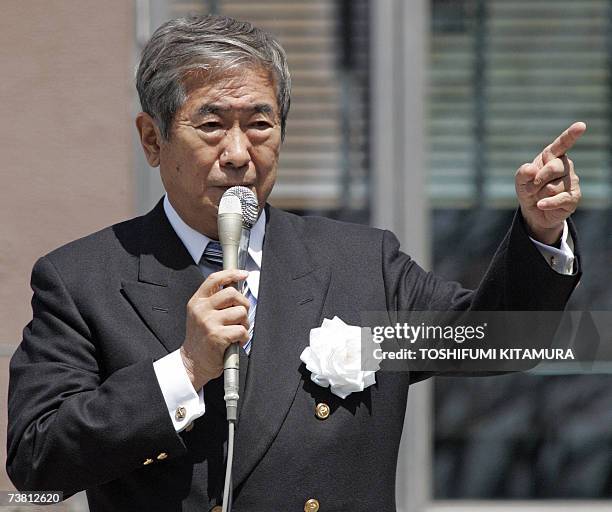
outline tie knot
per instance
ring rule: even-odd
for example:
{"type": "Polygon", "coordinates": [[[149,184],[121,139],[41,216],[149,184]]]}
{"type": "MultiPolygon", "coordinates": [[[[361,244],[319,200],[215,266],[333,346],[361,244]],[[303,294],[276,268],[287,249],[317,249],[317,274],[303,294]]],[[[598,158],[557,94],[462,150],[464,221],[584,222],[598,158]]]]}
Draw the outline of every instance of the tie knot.
{"type": "Polygon", "coordinates": [[[207,264],[217,267],[218,266],[222,266],[223,262],[223,257],[222,248],[220,243],[216,241],[210,241],[207,245],[204,251],[202,258],[207,264]]]}

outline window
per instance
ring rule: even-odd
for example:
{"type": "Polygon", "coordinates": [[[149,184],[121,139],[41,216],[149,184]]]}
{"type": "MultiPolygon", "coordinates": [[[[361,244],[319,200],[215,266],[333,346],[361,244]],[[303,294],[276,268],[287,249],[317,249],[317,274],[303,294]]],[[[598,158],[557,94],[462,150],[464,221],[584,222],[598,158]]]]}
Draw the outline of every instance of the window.
{"type": "MultiPolygon", "coordinates": [[[[571,153],[581,179],[583,201],[575,219],[579,229],[584,268],[588,270],[572,300],[571,309],[611,309],[612,293],[601,277],[608,275],[612,252],[611,168],[610,163],[611,34],[610,2],[465,0],[461,2],[432,1],[429,106],[429,194],[432,207],[434,271],[475,287],[511,219],[515,207],[514,172],[521,163],[531,160],[544,143],[577,119],[587,121],[588,132],[571,153]]],[[[433,396],[433,497],[437,499],[595,499],[612,498],[612,375],[524,375],[489,378],[436,378],[433,396]]]]}

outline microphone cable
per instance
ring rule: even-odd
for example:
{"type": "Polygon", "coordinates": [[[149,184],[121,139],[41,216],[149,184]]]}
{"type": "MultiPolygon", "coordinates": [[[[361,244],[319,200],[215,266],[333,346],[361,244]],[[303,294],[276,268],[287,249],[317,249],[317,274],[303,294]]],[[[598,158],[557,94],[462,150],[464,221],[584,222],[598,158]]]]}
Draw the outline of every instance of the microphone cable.
{"type": "Polygon", "coordinates": [[[222,507],[222,512],[231,512],[232,492],[232,470],[234,446],[235,426],[235,420],[228,420],[228,441],[227,458],[226,469],[222,507]]]}

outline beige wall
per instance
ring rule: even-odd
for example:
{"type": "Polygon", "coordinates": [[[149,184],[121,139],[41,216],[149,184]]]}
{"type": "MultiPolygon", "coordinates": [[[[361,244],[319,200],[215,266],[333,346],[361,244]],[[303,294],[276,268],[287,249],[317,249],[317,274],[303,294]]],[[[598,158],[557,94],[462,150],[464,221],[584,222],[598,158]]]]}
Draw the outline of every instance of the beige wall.
{"type": "MultiPolygon", "coordinates": [[[[37,257],[64,243],[132,215],[134,211],[131,104],[133,97],[132,66],[133,30],[133,2],[126,0],[2,0],[0,28],[0,177],[0,347],[6,355],[19,340],[21,330],[30,318],[29,274],[37,257]]],[[[0,372],[1,397],[6,395],[6,364],[2,364],[0,372]]],[[[8,489],[7,477],[0,468],[0,489],[8,489]]],[[[1,424],[7,423],[3,399],[1,424]]]]}
{"type": "Polygon", "coordinates": [[[0,344],[15,343],[30,314],[29,273],[37,257],[66,242],[130,215],[133,211],[132,126],[130,107],[132,98],[131,51],[133,44],[132,2],[124,0],[2,0],[0,38],[0,153],[1,157],[0,236],[0,344]]]}

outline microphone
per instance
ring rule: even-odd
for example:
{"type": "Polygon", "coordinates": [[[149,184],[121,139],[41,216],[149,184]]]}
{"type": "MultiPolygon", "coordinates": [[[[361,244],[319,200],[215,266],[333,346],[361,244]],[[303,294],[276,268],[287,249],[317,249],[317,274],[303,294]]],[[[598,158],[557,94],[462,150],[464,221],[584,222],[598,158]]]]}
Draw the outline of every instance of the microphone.
{"type": "MultiPolygon", "coordinates": [[[[258,204],[253,192],[246,187],[236,186],[229,189],[224,193],[219,204],[218,217],[218,225],[219,239],[223,253],[223,269],[245,269],[251,228],[257,219],[258,213],[258,204]]],[[[233,342],[226,350],[224,357],[224,384],[227,418],[230,421],[237,421],[237,407],[239,396],[239,344],[233,342]]],[[[242,290],[242,283],[236,285],[237,290],[242,290]]]]}

